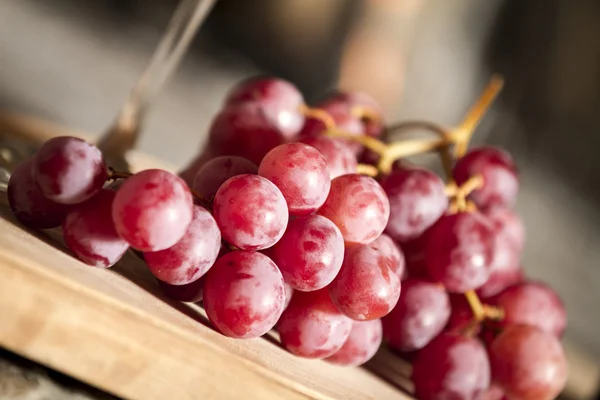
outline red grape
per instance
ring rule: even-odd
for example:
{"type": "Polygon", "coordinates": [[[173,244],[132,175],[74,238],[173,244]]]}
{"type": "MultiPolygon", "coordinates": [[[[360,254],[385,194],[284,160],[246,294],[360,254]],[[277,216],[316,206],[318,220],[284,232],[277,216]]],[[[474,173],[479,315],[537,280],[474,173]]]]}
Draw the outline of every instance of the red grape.
{"type": "Polygon", "coordinates": [[[477,289],[477,293],[480,297],[485,299],[490,298],[503,291],[503,290],[524,280],[524,275],[520,265],[508,267],[509,268],[497,269],[494,265],[489,278],[486,283],[477,289]]]}
{"type": "Polygon", "coordinates": [[[503,309],[505,314],[500,326],[505,327],[512,324],[526,324],[534,326],[546,332],[553,334],[558,337],[562,336],[567,324],[566,315],[566,311],[562,302],[558,295],[549,287],[541,283],[531,282],[525,282],[510,287],[506,289],[493,299],[492,298],[491,303],[503,309]]]}
{"type": "Polygon", "coordinates": [[[208,145],[201,150],[201,151],[178,175],[184,180],[189,187],[193,186],[195,177],[198,172],[207,162],[220,155],[216,150],[208,145]]]}
{"type": "Polygon", "coordinates": [[[346,242],[355,243],[369,243],[376,239],[383,231],[388,221],[390,210],[388,199],[380,185],[372,178],[356,174],[348,174],[336,178],[331,181],[331,188],[328,196],[323,206],[319,209],[318,214],[322,215],[334,222],[341,232],[346,242]]]}
{"type": "Polygon", "coordinates": [[[488,147],[482,147],[473,149],[457,162],[453,172],[454,177],[458,185],[462,185],[470,178],[477,175],[481,175],[483,179],[483,185],[481,189],[477,189],[472,192],[469,197],[482,209],[492,208],[496,206],[507,207],[512,207],[515,203],[519,187],[516,167],[512,158],[508,153],[498,148],[488,147]]]}
{"type": "Polygon", "coordinates": [[[341,175],[357,173],[357,161],[355,156],[348,146],[340,140],[324,136],[317,136],[313,137],[304,137],[299,141],[317,149],[322,154],[326,161],[331,180],[341,175]]]}
{"type": "Polygon", "coordinates": [[[450,301],[447,293],[441,285],[418,279],[407,279],[402,284],[402,292],[397,304],[391,312],[383,320],[384,335],[389,342],[390,346],[398,350],[406,352],[417,350],[425,346],[442,331],[450,316],[450,301]]]}
{"type": "Polygon", "coordinates": [[[329,192],[331,182],[326,160],[317,149],[302,143],[291,143],[278,146],[265,155],[259,167],[259,174],[272,182],[278,187],[285,198],[291,215],[307,215],[317,210],[324,202],[329,192]]]}
{"type": "Polygon", "coordinates": [[[370,247],[378,251],[383,256],[384,256],[387,262],[387,266],[401,278],[404,276],[405,270],[405,260],[404,255],[400,249],[390,237],[383,232],[377,239],[369,244],[370,247]]]}
{"type": "Polygon", "coordinates": [[[451,313],[447,324],[444,330],[451,333],[462,334],[466,333],[467,329],[473,328],[472,334],[478,334],[481,330],[481,324],[473,325],[474,318],[474,314],[468,302],[463,294],[450,294],[451,313]]]}
{"type": "Polygon", "coordinates": [[[397,303],[401,292],[400,278],[393,270],[388,267],[388,262],[385,256],[368,245],[354,245],[346,248],[343,264],[339,273],[328,287],[333,302],[340,311],[350,318],[356,320],[370,320],[380,318],[389,313],[397,303]]]}
{"type": "Polygon", "coordinates": [[[423,232],[434,224],[444,213],[448,206],[448,199],[445,192],[445,186],[442,180],[435,174],[427,170],[414,168],[394,171],[380,182],[390,201],[390,216],[386,231],[393,239],[402,242],[419,237],[423,232]]]}
{"type": "Polygon", "coordinates": [[[430,279],[425,264],[425,259],[424,248],[427,241],[427,231],[422,235],[415,239],[402,243],[402,248],[406,261],[406,272],[404,278],[417,278],[430,279]]]}
{"type": "Polygon", "coordinates": [[[56,203],[46,198],[36,183],[33,178],[32,171],[33,159],[27,159],[18,165],[11,175],[8,183],[7,196],[9,204],[16,218],[24,224],[32,228],[43,229],[53,228],[61,225],[65,218],[68,210],[66,205],[56,203]]]}
{"type": "Polygon", "coordinates": [[[310,358],[325,358],[339,350],[344,344],[350,333],[352,326],[352,321],[338,311],[332,302],[326,288],[311,292],[295,292],[288,307],[283,313],[277,324],[277,329],[280,335],[282,345],[291,353],[301,357],[310,358]]]}
{"type": "Polygon", "coordinates": [[[542,331],[535,327],[527,325],[511,325],[498,336],[491,346],[490,357],[493,378],[502,388],[509,399],[520,400],[548,400],[556,398],[565,386],[567,378],[567,361],[559,340],[553,335],[542,331]]]}
{"type": "Polygon", "coordinates": [[[330,221],[326,218],[318,215],[313,215],[290,220],[283,236],[278,243],[270,249],[269,254],[282,272],[285,281],[296,290],[305,291],[312,291],[320,289],[330,284],[340,270],[344,256],[344,241],[339,229],[330,221]]]}
{"type": "Polygon", "coordinates": [[[383,120],[383,113],[381,108],[377,102],[368,94],[361,92],[340,92],[328,99],[319,106],[321,108],[329,112],[337,108],[342,109],[351,114],[358,108],[364,108],[373,114],[374,119],[369,119],[363,120],[365,127],[365,133],[370,136],[377,137],[381,136],[383,132],[384,121],[383,120]]]}
{"type": "Polygon", "coordinates": [[[34,158],[32,168],[34,179],[46,197],[56,202],[64,204],[73,204],[80,203],[90,198],[102,189],[107,177],[107,170],[100,150],[95,146],[75,137],[64,136],[53,138],[44,143],[34,158]]]}
{"type": "Polygon", "coordinates": [[[219,253],[221,246],[221,235],[218,227],[210,212],[200,206],[194,205],[192,220],[182,238],[173,247],[154,252],[145,252],[143,256],[152,274],[159,279],[172,285],[184,285],[195,281],[205,274],[214,263],[219,253]]]}
{"type": "Polygon", "coordinates": [[[504,391],[499,385],[493,382],[492,382],[490,386],[486,391],[483,396],[483,400],[504,400],[506,399],[504,391]]]}
{"type": "Polygon", "coordinates": [[[268,152],[285,141],[282,133],[264,113],[264,108],[256,103],[243,103],[228,107],[221,111],[213,120],[209,133],[209,145],[217,155],[233,155],[247,158],[257,165],[268,152]]]}
{"type": "Polygon", "coordinates": [[[166,296],[172,299],[183,302],[188,302],[192,303],[201,301],[203,297],[204,277],[185,285],[172,285],[157,279],[160,288],[166,296]]]}
{"type": "MultiPolygon", "coordinates": [[[[360,136],[364,134],[364,128],[360,120],[352,115],[346,110],[336,108],[329,111],[328,113],[332,118],[335,123],[335,129],[337,131],[356,136],[360,136]]],[[[327,128],[323,121],[317,118],[307,117],[305,123],[300,133],[300,137],[312,137],[322,135],[326,133],[327,128]]],[[[339,139],[348,146],[355,156],[361,152],[363,147],[359,142],[348,139],[339,139]]]]}
{"type": "Polygon", "coordinates": [[[141,251],[157,251],[166,249],[176,244],[184,235],[192,219],[193,211],[193,200],[189,189],[183,180],[175,175],[163,170],[151,169],[140,172],[127,179],[119,189],[113,202],[112,217],[118,233],[134,248],[141,251]]]}
{"type": "Polygon", "coordinates": [[[284,285],[285,289],[285,296],[284,309],[286,309],[289,305],[293,296],[294,290],[290,285],[286,284],[284,285]]]}
{"type": "Polygon", "coordinates": [[[129,247],[128,243],[117,234],[112,218],[112,207],[117,193],[109,189],[103,189],[93,197],[85,202],[74,206],[68,214],[63,224],[63,236],[66,244],[78,259],[89,265],[104,268],[111,267],[119,260],[129,247]]]}
{"type": "Polygon", "coordinates": [[[415,395],[419,400],[442,399],[450,399],[473,400],[480,399],[488,388],[490,381],[490,363],[484,346],[476,339],[464,336],[445,333],[442,333],[418,353],[413,363],[412,379],[415,387],[415,395]]]}
{"type": "Polygon", "coordinates": [[[234,88],[229,94],[225,103],[228,106],[249,102],[259,104],[267,120],[280,131],[285,138],[289,139],[300,131],[304,123],[304,117],[301,111],[304,101],[303,96],[295,86],[284,80],[270,77],[268,78],[255,78],[244,81],[234,88]]]}
{"type": "Polygon", "coordinates": [[[491,225],[484,216],[476,212],[460,212],[456,214],[443,216],[430,230],[427,235],[427,242],[424,250],[425,262],[428,272],[433,279],[442,283],[448,291],[462,293],[482,286],[487,280],[491,272],[491,264],[493,253],[494,233],[491,225]]]}
{"type": "Polygon", "coordinates": [[[285,199],[277,187],[267,179],[256,175],[245,174],[230,178],[223,184],[216,194],[213,205],[213,214],[224,239],[239,249],[246,250],[258,250],[270,247],[276,243],[283,235],[288,222],[288,211],[285,199]]]}
{"type": "Polygon", "coordinates": [[[370,360],[375,354],[381,345],[382,339],[382,327],[381,320],[377,319],[369,321],[353,321],[351,331],[349,336],[342,347],[332,355],[325,359],[327,361],[336,364],[348,366],[359,366],[370,360]]]}
{"type": "Polygon", "coordinates": [[[520,254],[523,250],[525,239],[525,228],[520,218],[511,209],[505,208],[500,208],[496,207],[486,211],[485,214],[493,225],[497,235],[507,236],[512,243],[517,252],[520,254]]]}
{"type": "Polygon", "coordinates": [[[201,196],[207,200],[213,199],[220,186],[228,179],[234,176],[244,174],[258,174],[258,168],[255,164],[244,158],[235,156],[221,156],[213,159],[207,162],[199,169],[193,181],[192,188],[201,196]]]}
{"type": "Polygon", "coordinates": [[[258,252],[234,251],[220,257],[205,277],[203,299],[206,312],[213,325],[222,333],[227,336],[237,338],[253,338],[263,335],[273,327],[284,309],[286,296],[283,278],[276,265],[266,256],[258,252]]]}

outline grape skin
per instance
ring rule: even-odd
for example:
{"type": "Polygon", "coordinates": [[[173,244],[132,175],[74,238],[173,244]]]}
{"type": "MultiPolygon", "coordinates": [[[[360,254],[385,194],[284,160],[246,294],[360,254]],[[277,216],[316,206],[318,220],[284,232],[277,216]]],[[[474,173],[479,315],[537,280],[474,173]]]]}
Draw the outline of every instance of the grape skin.
{"type": "Polygon", "coordinates": [[[407,279],[402,284],[402,292],[397,304],[389,314],[382,319],[385,336],[391,347],[404,352],[414,351],[422,348],[441,332],[447,323],[451,313],[449,296],[441,285],[419,279],[407,279]]]}
{"type": "Polygon", "coordinates": [[[328,362],[340,365],[349,366],[358,366],[364,364],[372,358],[380,347],[382,340],[382,327],[381,320],[377,319],[369,321],[353,321],[351,331],[349,336],[342,347],[332,355],[326,358],[328,362]]]}
{"type": "Polygon", "coordinates": [[[261,250],[272,246],[280,240],[288,223],[288,210],[285,199],[277,187],[268,180],[260,176],[246,174],[233,177],[226,181],[217,192],[213,205],[213,215],[221,231],[222,237],[238,249],[247,250],[261,250]]]}
{"type": "Polygon", "coordinates": [[[220,187],[226,180],[234,176],[245,174],[258,174],[258,168],[254,163],[242,157],[232,156],[219,156],[207,162],[199,169],[194,178],[192,187],[194,191],[208,201],[212,200],[220,187]]]}
{"type": "Polygon", "coordinates": [[[270,249],[269,254],[280,269],[287,284],[297,290],[304,291],[312,291],[320,289],[328,285],[336,276],[341,268],[344,256],[344,242],[340,231],[333,223],[324,217],[316,215],[301,217],[289,221],[286,231],[278,243],[270,249]]]}
{"type": "Polygon", "coordinates": [[[192,220],[182,238],[173,246],[167,249],[155,252],[144,252],[143,256],[152,274],[159,279],[171,285],[184,285],[194,282],[204,275],[212,266],[217,258],[221,247],[221,235],[218,226],[209,211],[194,204],[192,220]]]}
{"type": "Polygon", "coordinates": [[[265,155],[259,167],[259,174],[274,183],[280,190],[286,200],[290,214],[296,216],[309,214],[317,210],[325,201],[329,192],[331,183],[326,161],[319,151],[312,147],[301,143],[291,143],[278,146],[265,155]]]}
{"type": "Polygon", "coordinates": [[[260,105],[262,111],[271,124],[279,130],[285,138],[290,139],[299,132],[304,123],[304,116],[301,112],[301,108],[304,103],[304,99],[301,93],[294,85],[287,81],[276,78],[269,77],[267,78],[252,78],[241,83],[231,90],[226,99],[225,106],[228,106],[251,102],[260,105]]]}
{"type": "Polygon", "coordinates": [[[38,186],[33,179],[32,171],[33,159],[27,159],[17,166],[11,175],[8,183],[7,194],[8,201],[12,211],[17,219],[26,226],[36,229],[50,229],[61,225],[67,214],[69,207],[65,205],[53,202],[45,197],[38,186]]]}
{"type": "Polygon", "coordinates": [[[490,209],[496,207],[510,208],[514,206],[518,192],[519,184],[516,167],[512,158],[508,153],[498,148],[490,147],[480,147],[471,149],[468,153],[457,162],[454,168],[453,173],[456,183],[460,186],[473,176],[481,175],[483,179],[483,186],[479,189],[474,190],[469,196],[477,205],[481,210],[490,209]]]}
{"type": "Polygon", "coordinates": [[[301,142],[317,149],[322,154],[326,161],[331,180],[342,175],[356,173],[357,169],[357,161],[355,156],[348,146],[340,140],[324,136],[316,136],[314,137],[305,137],[299,140],[301,142]]]}
{"type": "Polygon", "coordinates": [[[75,137],[64,136],[53,138],[45,142],[34,157],[32,169],[34,179],[46,197],[53,201],[63,204],[77,204],[89,199],[101,190],[107,178],[107,172],[101,152],[97,147],[75,137]]]}
{"type": "Polygon", "coordinates": [[[272,149],[285,142],[284,136],[277,126],[272,123],[263,112],[263,108],[259,104],[252,102],[248,102],[230,106],[222,110],[214,119],[210,128],[208,145],[217,155],[231,155],[243,157],[258,165],[266,154],[272,149]]]}
{"type": "Polygon", "coordinates": [[[418,353],[413,363],[412,379],[415,386],[415,396],[421,400],[448,399],[475,400],[481,398],[490,385],[490,363],[485,348],[477,339],[454,334],[442,333],[418,353]]]}
{"type": "Polygon", "coordinates": [[[567,324],[566,310],[559,296],[550,287],[538,282],[525,282],[510,287],[506,289],[489,302],[504,310],[504,317],[500,325],[504,327],[514,324],[526,324],[534,326],[544,331],[552,334],[558,337],[562,336],[567,324]]]}
{"type": "Polygon", "coordinates": [[[319,214],[331,220],[341,231],[345,241],[351,243],[369,243],[376,239],[383,231],[388,221],[390,210],[389,201],[380,185],[372,178],[356,174],[350,174],[338,177],[332,180],[329,194],[323,206],[318,210],[319,214]]]}
{"type": "Polygon", "coordinates": [[[282,345],[291,353],[304,358],[325,358],[332,355],[343,346],[352,329],[352,321],[338,311],[332,302],[326,288],[311,292],[295,292],[288,307],[283,313],[277,324],[277,329],[280,335],[282,345]]]}
{"type": "Polygon", "coordinates": [[[448,199],[445,192],[445,186],[442,180],[436,175],[428,170],[412,168],[395,171],[382,180],[381,184],[389,199],[390,205],[390,217],[385,231],[395,240],[402,242],[417,238],[443,215],[448,206],[448,199]]]}
{"type": "Polygon", "coordinates": [[[123,255],[129,247],[128,243],[117,234],[112,218],[112,206],[117,192],[109,189],[103,189],[92,198],[73,207],[68,214],[63,224],[63,236],[66,244],[78,259],[91,266],[103,268],[108,268],[114,265],[123,255]]]}
{"type": "Polygon", "coordinates": [[[266,256],[258,252],[234,251],[220,257],[206,275],[204,283],[203,301],[206,312],[212,324],[222,333],[226,336],[236,338],[256,338],[271,330],[281,315],[285,305],[286,296],[283,278],[275,264],[266,256]]]}
{"type": "Polygon", "coordinates": [[[182,179],[164,170],[152,169],[140,172],[126,180],[119,189],[113,203],[112,216],[117,232],[134,248],[141,251],[157,251],[166,249],[176,244],[184,235],[192,219],[193,211],[193,200],[188,187],[182,179]]]}
{"type": "Polygon", "coordinates": [[[369,244],[369,246],[377,251],[385,258],[388,267],[402,279],[405,272],[405,258],[403,253],[393,240],[383,232],[377,239],[369,244]]]}
{"type": "Polygon", "coordinates": [[[354,245],[346,248],[343,265],[339,273],[328,287],[332,301],[340,311],[353,320],[370,320],[380,318],[389,313],[394,307],[398,301],[401,289],[400,278],[393,270],[388,267],[386,259],[376,250],[366,245],[354,245]]]}
{"type": "Polygon", "coordinates": [[[511,400],[549,400],[557,397],[567,383],[567,362],[564,352],[560,343],[554,335],[546,333],[535,327],[527,325],[510,325],[498,336],[491,346],[490,357],[494,382],[499,384],[511,400]]]}
{"type": "Polygon", "coordinates": [[[429,231],[427,235],[427,242],[424,250],[426,267],[429,274],[434,280],[442,283],[450,293],[463,293],[469,290],[476,289],[484,284],[490,276],[491,270],[491,263],[493,255],[494,233],[491,224],[480,213],[476,212],[460,212],[456,214],[443,216],[429,231]]]}

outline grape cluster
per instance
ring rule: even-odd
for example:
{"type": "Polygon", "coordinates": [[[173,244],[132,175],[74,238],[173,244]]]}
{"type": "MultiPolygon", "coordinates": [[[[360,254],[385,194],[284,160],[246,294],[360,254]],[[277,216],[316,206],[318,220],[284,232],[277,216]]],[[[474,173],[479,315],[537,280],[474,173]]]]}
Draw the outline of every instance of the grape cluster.
{"type": "Polygon", "coordinates": [[[300,92],[289,82],[272,78],[245,80],[230,92],[220,113],[214,118],[206,147],[178,176],[157,168],[129,175],[108,169],[98,148],[74,137],[61,137],[48,140],[33,158],[22,163],[12,174],[8,187],[8,199],[15,216],[26,225],[39,230],[61,226],[65,242],[75,256],[88,265],[107,268],[115,264],[130,247],[139,252],[166,295],[180,301],[202,302],[210,321],[219,332],[232,338],[255,338],[275,328],[285,349],[300,357],[319,358],[335,364],[358,366],[372,358],[382,343],[412,358],[415,393],[419,399],[551,399],[558,395],[566,381],[566,361],[559,339],[566,326],[566,313],[558,295],[547,286],[525,279],[520,263],[525,231],[513,209],[519,185],[516,169],[510,155],[491,146],[472,150],[453,164],[448,184],[430,170],[398,164],[374,177],[358,174],[359,160],[376,171],[384,125],[381,109],[369,96],[359,93],[337,93],[315,108],[307,107],[300,92]]]}

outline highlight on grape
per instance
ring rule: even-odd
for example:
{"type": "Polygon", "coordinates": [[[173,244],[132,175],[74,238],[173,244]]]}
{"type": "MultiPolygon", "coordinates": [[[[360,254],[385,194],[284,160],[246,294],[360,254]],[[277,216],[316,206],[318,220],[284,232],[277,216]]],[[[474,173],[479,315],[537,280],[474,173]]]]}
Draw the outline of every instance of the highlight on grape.
{"type": "Polygon", "coordinates": [[[406,125],[386,125],[378,103],[364,93],[337,93],[315,107],[306,106],[301,93],[290,83],[274,77],[244,80],[231,91],[212,124],[207,145],[179,175],[155,168],[132,174],[112,170],[97,147],[73,136],[49,139],[34,157],[23,162],[11,175],[7,194],[11,209],[21,223],[36,230],[61,227],[65,242],[75,258],[92,267],[110,268],[131,248],[141,255],[167,297],[180,301],[202,302],[212,326],[225,336],[242,339],[258,337],[276,328],[285,350],[300,357],[321,359],[338,365],[357,366],[370,360],[382,345],[411,356],[414,394],[420,399],[553,399],[566,384],[567,366],[560,338],[566,327],[566,311],[558,295],[549,286],[527,279],[520,262],[525,240],[523,224],[513,209],[519,188],[518,171],[509,153],[494,147],[467,148],[473,129],[502,85],[495,77],[462,125],[455,129],[429,126],[440,137],[410,143],[382,141],[389,132],[410,128],[406,125]],[[432,150],[441,153],[446,179],[426,169],[399,162],[400,158],[432,150]]]}

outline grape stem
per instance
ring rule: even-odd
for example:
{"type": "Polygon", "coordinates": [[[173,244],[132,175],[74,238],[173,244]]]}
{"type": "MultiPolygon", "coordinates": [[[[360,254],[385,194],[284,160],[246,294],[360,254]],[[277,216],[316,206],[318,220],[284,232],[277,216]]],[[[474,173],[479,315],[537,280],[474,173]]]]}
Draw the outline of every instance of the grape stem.
{"type": "Polygon", "coordinates": [[[210,211],[211,211],[211,201],[207,199],[194,190],[190,188],[189,189],[190,191],[193,196],[198,202],[201,206],[210,211]]]}
{"type": "Polygon", "coordinates": [[[469,290],[464,294],[467,301],[473,313],[475,320],[479,322],[485,318],[485,314],[484,307],[475,291],[473,290],[469,290]]]}
{"type": "Polygon", "coordinates": [[[335,130],[336,128],[336,124],[332,116],[326,111],[322,109],[316,108],[312,108],[306,105],[300,105],[300,112],[306,117],[312,118],[316,119],[320,121],[325,125],[326,131],[335,130]]]}
{"type": "Polygon", "coordinates": [[[108,167],[107,180],[108,181],[112,181],[118,179],[126,179],[132,176],[133,176],[133,174],[128,172],[120,171],[118,171],[111,167],[108,167]]]}
{"type": "Polygon", "coordinates": [[[372,122],[380,122],[381,118],[377,112],[371,108],[363,106],[353,106],[350,111],[353,116],[360,119],[372,122]]]}
{"type": "Polygon", "coordinates": [[[357,173],[365,175],[372,177],[376,177],[379,173],[378,169],[374,166],[369,164],[358,164],[357,167],[357,173]]]}
{"type": "Polygon", "coordinates": [[[462,185],[459,188],[454,181],[450,181],[446,186],[446,195],[454,199],[449,208],[449,212],[453,214],[459,212],[470,212],[476,210],[476,205],[472,202],[467,200],[468,195],[474,190],[481,188],[483,185],[483,178],[479,175],[472,177],[462,185]]]}

